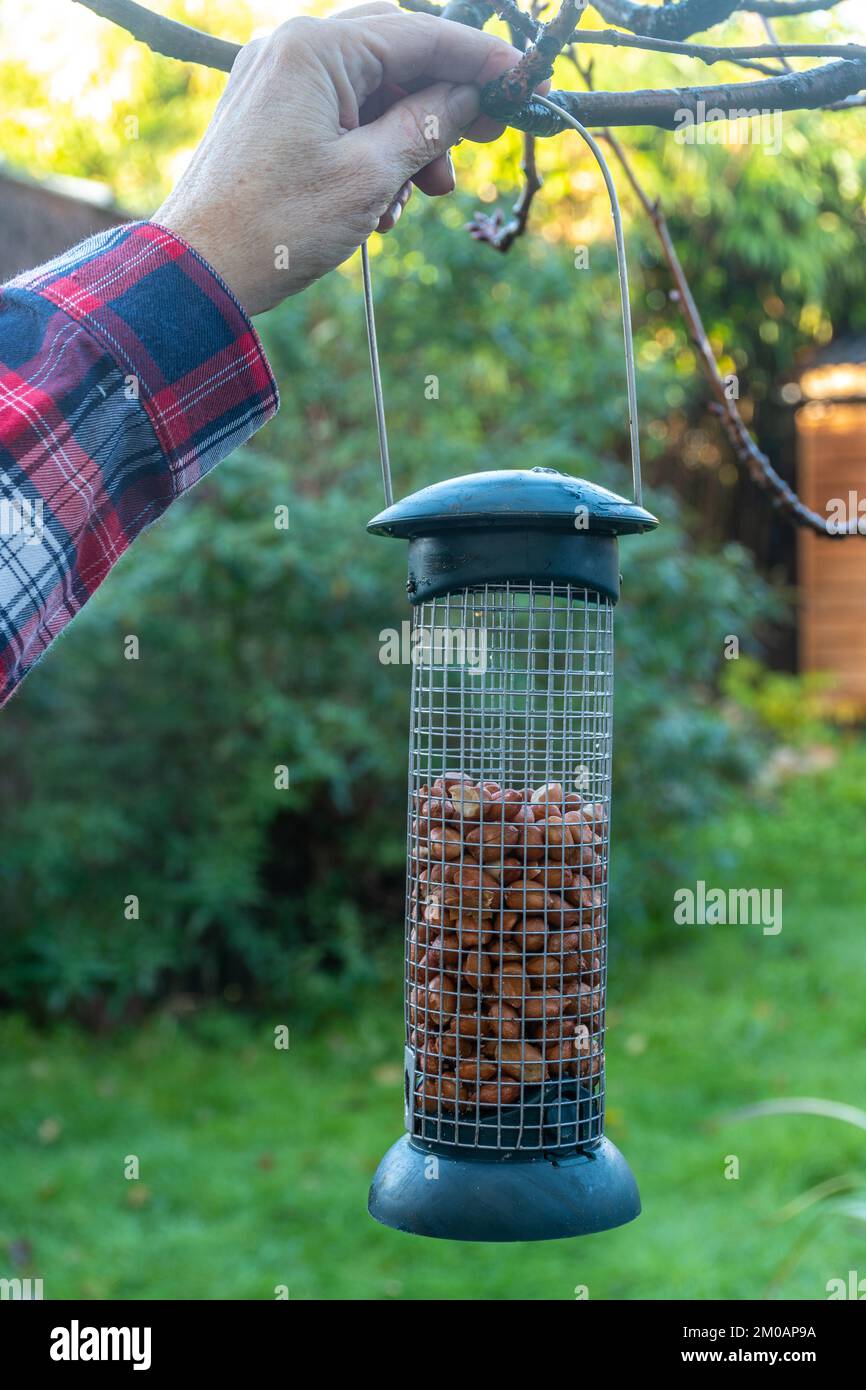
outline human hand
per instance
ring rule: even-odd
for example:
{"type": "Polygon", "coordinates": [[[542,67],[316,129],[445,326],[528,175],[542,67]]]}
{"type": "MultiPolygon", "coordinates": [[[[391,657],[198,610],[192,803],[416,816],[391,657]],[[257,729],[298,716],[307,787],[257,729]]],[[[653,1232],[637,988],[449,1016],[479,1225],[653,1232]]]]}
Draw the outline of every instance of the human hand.
{"type": "Polygon", "coordinates": [[[397,221],[414,183],[430,196],[452,192],[455,179],[448,149],[464,135],[481,142],[495,138],[503,128],[479,113],[479,88],[518,62],[520,52],[495,36],[430,15],[407,13],[379,0],[328,19],[296,18],[241,49],[213,118],[186,172],[152,220],[183,237],[211,263],[252,315],[268,309],[347,259],[376,227],[385,232],[397,221]]]}

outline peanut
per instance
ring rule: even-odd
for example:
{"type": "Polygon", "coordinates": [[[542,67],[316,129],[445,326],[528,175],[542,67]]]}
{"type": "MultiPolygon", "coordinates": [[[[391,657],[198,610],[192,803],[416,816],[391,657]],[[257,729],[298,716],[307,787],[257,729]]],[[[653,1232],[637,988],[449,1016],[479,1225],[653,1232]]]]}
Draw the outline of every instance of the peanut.
{"type": "Polygon", "coordinates": [[[505,1074],[531,1085],[537,1084],[543,1080],[545,1068],[541,1051],[530,1043],[507,1042],[497,1045],[496,1056],[505,1074]]]}
{"type": "Polygon", "coordinates": [[[579,1075],[591,1086],[601,1077],[608,814],[603,802],[586,803],[560,781],[523,789],[453,771],[418,787],[411,799],[407,954],[409,1041],[416,1055],[416,1097],[419,1109],[454,1120],[471,1106],[506,1106],[519,1099],[522,1087],[579,1075]]]}
{"type": "Polygon", "coordinates": [[[485,1009],[481,1024],[482,1035],[489,1038],[517,1039],[520,1035],[519,1015],[507,1003],[502,1001],[490,1005],[485,1009]]]}
{"type": "Polygon", "coordinates": [[[436,1078],[426,1075],[422,1078],[419,1095],[426,1111],[434,1113],[456,1109],[457,1091],[457,1083],[453,1077],[445,1076],[436,1078]]]}
{"type": "Polygon", "coordinates": [[[546,1049],[545,1056],[548,1066],[548,1073],[551,1078],[562,1075],[565,1070],[565,1064],[574,1057],[574,1044],[569,1038],[554,1043],[546,1049]]]}
{"type": "Polygon", "coordinates": [[[563,786],[558,783],[547,783],[532,793],[531,801],[534,806],[538,804],[561,807],[563,802],[563,786]]]}
{"type": "Polygon", "coordinates": [[[459,834],[452,826],[435,824],[431,828],[429,836],[430,853],[432,858],[452,862],[460,859],[462,846],[459,834]]]}
{"type": "Polygon", "coordinates": [[[533,1020],[547,1019],[557,1017],[566,1012],[566,1002],[560,994],[552,991],[545,993],[537,993],[530,996],[526,1001],[523,1011],[525,1018],[533,1020]]]}
{"type": "Polygon", "coordinates": [[[466,958],[463,971],[464,977],[477,992],[488,992],[491,978],[493,972],[492,963],[489,957],[476,951],[470,951],[466,958]]]}
{"type": "Polygon", "coordinates": [[[525,913],[536,913],[546,908],[551,900],[551,895],[540,885],[534,880],[521,880],[512,884],[505,892],[505,901],[508,908],[525,913]]]}
{"type": "Polygon", "coordinates": [[[506,1106],[513,1103],[519,1096],[520,1088],[517,1084],[511,1083],[487,1082],[478,1088],[478,1100],[481,1105],[506,1106]]]}

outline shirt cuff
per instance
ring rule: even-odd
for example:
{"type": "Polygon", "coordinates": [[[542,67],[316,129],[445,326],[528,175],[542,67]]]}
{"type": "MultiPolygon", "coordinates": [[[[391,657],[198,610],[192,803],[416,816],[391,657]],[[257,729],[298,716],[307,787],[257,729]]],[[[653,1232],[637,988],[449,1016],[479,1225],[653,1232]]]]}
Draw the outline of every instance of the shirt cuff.
{"type": "Polygon", "coordinates": [[[173,495],[183,493],[271,418],[280,406],[278,389],[257,332],[233,292],[198,252],[169,230],[149,221],[129,223],[98,236],[13,283],[47,299],[84,327],[124,372],[126,397],[138,400],[148,416],[170,471],[173,495]]]}

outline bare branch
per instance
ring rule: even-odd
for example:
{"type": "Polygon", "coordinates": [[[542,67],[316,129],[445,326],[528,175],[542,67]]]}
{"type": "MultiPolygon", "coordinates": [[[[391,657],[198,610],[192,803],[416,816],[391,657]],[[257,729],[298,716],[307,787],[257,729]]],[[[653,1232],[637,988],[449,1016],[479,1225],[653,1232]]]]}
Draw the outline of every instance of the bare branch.
{"type": "MultiPolygon", "coordinates": [[[[524,134],[522,138],[523,150],[521,168],[524,178],[522,190],[513,206],[511,219],[506,223],[502,211],[498,208],[490,215],[478,210],[464,228],[476,239],[503,253],[508,251],[516,239],[523,235],[527,230],[532,203],[543,182],[537,168],[535,136],[524,134]]],[[[509,25],[511,40],[524,53],[529,41],[524,33],[513,25],[509,25]]],[[[536,14],[544,0],[531,0],[533,36],[537,33],[536,14]]],[[[514,5],[515,12],[522,17],[522,12],[514,5]]]]}
{"type": "Polygon", "coordinates": [[[818,57],[855,58],[866,57],[866,45],[850,43],[781,43],[776,40],[768,43],[749,45],[711,45],[669,41],[626,34],[616,30],[579,30],[571,37],[574,43],[641,49],[678,56],[693,57],[709,65],[721,62],[739,62],[744,59],[759,58],[773,58],[782,61],[789,57],[818,57]]]}
{"type": "Polygon", "coordinates": [[[769,18],[783,18],[787,16],[794,16],[831,9],[842,0],[744,0],[743,8],[758,15],[769,18]]]}
{"type": "Polygon", "coordinates": [[[861,93],[847,97],[831,104],[826,109],[832,111],[843,111],[866,106],[866,93],[861,93]]]}
{"type": "MultiPolygon", "coordinates": [[[[719,109],[735,114],[746,108],[790,110],[835,105],[835,109],[861,104],[866,81],[866,60],[857,46],[765,45],[746,50],[681,44],[677,40],[728,17],[738,6],[740,0],[686,0],[658,7],[633,4],[631,0],[593,0],[603,17],[653,41],[629,45],[682,53],[707,61],[745,61],[748,57],[828,54],[836,48],[843,49],[843,59],[803,72],[790,71],[757,83],[638,92],[551,93],[551,97],[587,125],[650,124],[672,129],[688,110],[697,124],[719,109]]],[[[481,95],[485,109],[525,131],[523,165],[525,184],[509,222],[477,215],[470,227],[474,235],[504,252],[525,229],[532,200],[541,184],[535,162],[534,134],[554,135],[562,128],[555,115],[526,96],[551,72],[554,59],[569,42],[630,44],[623,35],[574,32],[574,25],[585,9],[586,0],[564,0],[556,17],[544,26],[519,10],[513,0],[449,0],[442,9],[430,0],[401,0],[405,8],[434,13],[481,29],[496,8],[531,46],[511,74],[511,88],[491,82],[481,95]]],[[[642,189],[621,146],[608,128],[604,132],[655,229],[676,287],[675,294],[714,397],[713,407],[730,439],[736,456],[777,507],[795,522],[825,535],[860,534],[855,521],[840,533],[829,530],[828,521],[805,506],[777,473],[751,437],[734,402],[729,397],[658,201],[653,203],[642,189]]],[[[158,15],[131,0],[75,0],[165,56],[229,71],[241,47],[158,15]]],[[[833,7],[834,0],[751,0],[749,8],[767,18],[833,7]]],[[[581,72],[590,82],[590,69],[572,54],[581,72]]]]}
{"type": "Polygon", "coordinates": [[[739,10],[748,11],[770,18],[800,15],[833,8],[841,0],[682,0],[678,3],[655,5],[635,3],[631,0],[593,0],[594,6],[605,20],[640,35],[673,39],[683,39],[723,22],[739,10]]]}
{"type": "MultiPolygon", "coordinates": [[[[779,42],[770,19],[762,17],[761,22],[764,30],[770,43],[778,50],[779,48],[779,42]]],[[[780,61],[783,67],[787,71],[793,71],[793,65],[788,61],[788,56],[781,52],[780,55],[780,61]]]]}
{"type": "MultiPolygon", "coordinates": [[[[852,45],[821,45],[821,53],[839,50],[852,56],[843,61],[750,84],[621,93],[556,93],[551,95],[585,124],[646,124],[674,129],[684,109],[698,117],[698,102],[706,109],[747,108],[790,110],[830,106],[836,109],[861,104],[857,95],[865,86],[860,47],[852,45]]],[[[526,15],[520,33],[534,32],[536,41],[507,77],[512,85],[505,90],[505,78],[490,84],[482,97],[489,112],[532,135],[546,136],[560,133],[562,126],[551,112],[530,99],[517,109],[516,91],[528,92],[550,71],[553,59],[573,34],[575,19],[582,13],[586,0],[566,0],[550,25],[540,26],[526,15]],[[571,16],[568,36],[563,35],[571,16]]],[[[162,55],[229,71],[241,47],[158,15],[132,0],[74,0],[100,16],[126,29],[131,35],[162,55]]],[[[442,15],[480,28],[495,8],[488,0],[449,0],[442,15]]],[[[589,30],[587,42],[628,43],[626,36],[589,30]]],[[[744,58],[748,52],[766,52],[768,56],[781,56],[781,49],[770,44],[744,51],[729,50],[744,58]]],[[[506,2],[497,6],[512,23],[520,11],[506,2]]],[[[785,54],[815,53],[806,45],[786,45],[785,54]]],[[[660,7],[665,10],[679,10],[698,4],[700,0],[681,0],[681,4],[660,7]]],[[[710,49],[720,60],[730,55],[719,49],[710,49]]],[[[409,5],[427,5],[427,0],[406,0],[409,5]]],[[[586,36],[577,30],[581,42],[586,36]]]]}
{"type": "Polygon", "coordinates": [[[441,12],[442,17],[474,28],[481,29],[494,12],[494,6],[486,0],[448,0],[441,12]]]}
{"type": "MultiPolygon", "coordinates": [[[[701,367],[714,397],[709,409],[718,417],[729,439],[738,462],[747,469],[754,483],[771,497],[773,506],[794,523],[835,539],[859,533],[857,521],[850,522],[846,530],[830,530],[828,520],[805,506],[773,468],[768,457],[759,448],[749,433],[735,400],[730,399],[688,281],[670,234],[659,199],[652,200],[641,184],[623,147],[609,128],[600,133],[610,146],[657,235],[675,286],[670,296],[680,307],[701,367]]],[[[576,45],[568,47],[568,54],[588,88],[592,90],[592,66],[582,61],[576,45]]]]}
{"type": "Polygon", "coordinates": [[[856,519],[849,524],[849,530],[830,529],[828,519],[808,508],[774,469],[769,459],[754,441],[743,420],[735,400],[730,398],[684,270],[671,237],[659,200],[652,200],[641,185],[623,148],[610,130],[603,133],[654,228],[675,286],[671,296],[679,306],[701,367],[714,398],[710,408],[720,421],[739,463],[747,469],[753,482],[771,498],[773,506],[795,524],[831,538],[840,539],[859,534],[856,519]]]}
{"type": "Polygon", "coordinates": [[[673,40],[681,40],[725,21],[741,6],[741,0],[681,0],[677,3],[657,5],[636,3],[632,0],[593,0],[594,8],[609,22],[620,26],[636,34],[673,40]]]}
{"type": "MultiPolygon", "coordinates": [[[[697,124],[719,119],[717,112],[724,112],[726,119],[739,119],[743,114],[808,109],[827,106],[866,89],[866,59],[832,61],[822,66],[753,82],[669,89],[647,89],[628,92],[550,92],[548,96],[586,126],[616,126],[647,125],[672,130],[685,123],[697,124]]],[[[482,108],[490,115],[528,133],[546,137],[557,135],[566,127],[553,112],[530,97],[516,111],[501,99],[496,83],[491,83],[482,90],[482,108]]]]}
{"type": "Polygon", "coordinates": [[[536,35],[518,63],[512,68],[486,85],[482,93],[482,104],[486,96],[487,101],[499,104],[500,112],[517,107],[528,98],[538,84],[552,74],[554,61],[569,40],[586,7],[587,0],[563,0],[560,9],[549,23],[535,25],[536,35]]]}
{"type": "Polygon", "coordinates": [[[240,49],[239,45],[221,39],[154,13],[134,0],[74,0],[102,18],[106,19],[125,29],[136,39],[144,43],[154,52],[185,62],[196,63],[226,72],[230,71],[240,49]]]}
{"type": "Polygon", "coordinates": [[[502,212],[498,210],[491,215],[478,211],[467,225],[467,229],[474,238],[504,253],[508,251],[515,240],[526,232],[533,199],[542,186],[543,181],[537,170],[535,151],[535,136],[523,134],[523,158],[521,162],[521,169],[524,176],[524,183],[520,194],[513,206],[511,219],[505,224],[502,212]]]}
{"type": "MultiPolygon", "coordinates": [[[[538,35],[541,26],[533,17],[521,10],[515,0],[497,0],[495,7],[497,14],[508,22],[514,32],[520,35],[529,42],[534,42],[538,35]]],[[[402,5],[404,0],[399,0],[402,5]]]]}
{"type": "MultiPolygon", "coordinates": [[[[788,57],[830,57],[851,58],[866,57],[866,46],[849,43],[779,43],[774,37],[771,43],[752,45],[716,45],[696,44],[635,35],[615,30],[579,29],[571,36],[569,43],[631,48],[695,58],[709,65],[721,62],[729,62],[746,65],[744,60],[770,58],[783,62],[788,57]]],[[[516,5],[515,0],[497,0],[496,9],[499,15],[528,40],[533,41],[540,27],[516,5]]],[[[776,69],[762,68],[755,62],[754,67],[776,76],[776,69]]],[[[407,7],[412,8],[417,0],[400,0],[407,7]]]]}

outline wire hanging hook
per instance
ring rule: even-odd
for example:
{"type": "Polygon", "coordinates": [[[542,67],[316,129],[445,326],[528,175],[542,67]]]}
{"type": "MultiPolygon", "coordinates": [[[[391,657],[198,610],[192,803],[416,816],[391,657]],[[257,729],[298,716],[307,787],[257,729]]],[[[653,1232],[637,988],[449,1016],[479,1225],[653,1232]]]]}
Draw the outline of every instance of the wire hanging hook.
{"type": "Polygon", "coordinates": [[[642,488],[635,365],[626,256],[620,208],[615,186],[608,164],[598,144],[586,128],[566,110],[546,97],[535,94],[533,98],[557,114],[582,137],[594,155],[603,175],[609,195],[613,219],[621,298],[624,340],[634,502],[642,507],[642,488]]]}
{"type": "Polygon", "coordinates": [[[385,413],[376,335],[375,320],[368,244],[366,240],[361,247],[361,254],[363,289],[367,333],[376,416],[380,459],[386,505],[391,506],[393,502],[392,485],[385,413]]]}
{"type": "MultiPolygon", "coordinates": [[[[608,164],[598,144],[586,128],[562,107],[545,97],[535,94],[534,99],[559,115],[565,123],[576,131],[590,148],[602,172],[608,191],[613,218],[622,310],[634,503],[642,507],[642,488],[635,364],[626,255],[620,208],[615,186],[608,164]]],[[[386,424],[380,368],[377,346],[368,243],[364,242],[361,248],[362,273],[365,313],[381,465],[386,505],[391,507],[393,498],[386,424]]]]}

